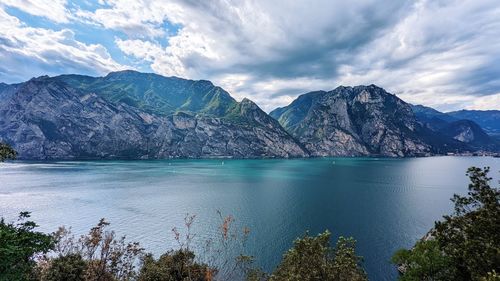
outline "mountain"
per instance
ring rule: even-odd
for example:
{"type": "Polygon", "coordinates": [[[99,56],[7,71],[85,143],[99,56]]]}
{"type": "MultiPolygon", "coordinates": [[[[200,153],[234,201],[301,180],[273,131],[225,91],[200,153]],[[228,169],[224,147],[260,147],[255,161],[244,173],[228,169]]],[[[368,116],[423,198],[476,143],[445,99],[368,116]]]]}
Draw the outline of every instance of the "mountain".
{"type": "Polygon", "coordinates": [[[151,73],[142,73],[129,70],[124,71],[113,72],[104,77],[94,77],[75,75],[62,75],[54,78],[65,83],[74,88],[87,92],[96,92],[103,98],[114,103],[124,103],[150,113],[154,113],[162,115],[167,115],[172,114],[178,111],[196,113],[221,117],[232,107],[236,106],[237,102],[225,91],[221,88],[213,85],[210,81],[202,80],[195,81],[174,77],[166,77],[151,73]]]}
{"type": "Polygon", "coordinates": [[[466,119],[460,119],[459,116],[440,112],[432,108],[420,105],[411,105],[417,119],[422,125],[438,134],[446,136],[467,144],[474,150],[490,150],[497,151],[499,146],[497,141],[491,137],[474,121],[466,119]]]}
{"type": "Polygon", "coordinates": [[[458,119],[464,119],[471,120],[481,126],[486,133],[496,136],[500,136],[500,110],[487,110],[483,111],[479,110],[461,110],[457,111],[445,113],[448,115],[458,119]]]}
{"type": "Polygon", "coordinates": [[[270,114],[273,118],[277,119],[284,128],[306,146],[313,156],[368,156],[375,155],[395,157],[425,155],[433,153],[433,146],[429,144],[422,132],[432,134],[417,122],[410,105],[379,87],[371,85],[367,86],[346,87],[341,86],[329,92],[321,91],[308,93],[300,96],[288,106],[273,110],[270,114]]]}
{"type": "Polygon", "coordinates": [[[421,105],[411,105],[413,111],[415,115],[419,122],[420,122],[429,128],[433,130],[437,130],[446,125],[452,122],[460,120],[447,114],[436,110],[432,108],[421,105]]]}
{"type": "Polygon", "coordinates": [[[208,81],[196,81],[131,71],[114,72],[104,77],[94,77],[75,75],[65,75],[54,77],[40,77],[15,85],[1,85],[0,90],[0,140],[13,144],[21,159],[71,159],[172,158],[231,157],[246,158],[269,157],[303,157],[308,155],[307,151],[274,120],[247,98],[238,103],[225,91],[208,81]]]}
{"type": "Polygon", "coordinates": [[[103,78],[71,74],[53,77],[43,76],[18,84],[0,83],[0,140],[13,145],[21,159],[134,159],[227,157],[248,158],[331,156],[384,156],[393,157],[416,156],[482,150],[498,151],[498,144],[473,121],[463,119],[422,106],[412,106],[375,85],[337,88],[331,91],[317,91],[302,95],[286,107],[278,108],[268,115],[250,100],[235,101],[228,92],[206,80],[191,80],[133,71],[111,72],[103,78]]]}

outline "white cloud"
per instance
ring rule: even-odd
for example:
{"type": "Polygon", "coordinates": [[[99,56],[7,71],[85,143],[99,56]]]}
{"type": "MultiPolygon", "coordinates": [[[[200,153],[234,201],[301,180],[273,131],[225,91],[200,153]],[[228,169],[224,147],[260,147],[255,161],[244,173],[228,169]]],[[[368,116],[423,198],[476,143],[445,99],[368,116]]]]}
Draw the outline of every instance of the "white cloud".
{"type": "Polygon", "coordinates": [[[3,5],[16,8],[21,10],[32,15],[44,17],[52,21],[60,23],[65,23],[69,22],[69,12],[66,8],[67,0],[52,0],[48,1],[40,0],[2,0],[0,6],[3,5]]]}
{"type": "MultiPolygon", "coordinates": [[[[304,80],[309,78],[311,82],[317,82],[319,76],[330,83],[335,73],[336,65],[345,52],[367,42],[383,28],[396,18],[406,4],[402,0],[387,2],[384,10],[376,9],[380,4],[374,0],[359,0],[346,5],[344,1],[333,1],[327,0],[311,3],[307,1],[236,1],[232,2],[222,1],[130,1],[114,1],[106,1],[107,6],[85,15],[87,19],[92,18],[103,26],[129,33],[135,33],[126,40],[120,39],[116,40],[117,45],[124,53],[149,62],[153,71],[166,75],[176,75],[197,79],[201,78],[213,80],[217,83],[224,84],[229,79],[242,75],[248,77],[245,84],[232,93],[241,96],[243,92],[255,99],[255,94],[264,92],[251,86],[257,82],[268,81],[304,80]],[[166,20],[181,27],[178,33],[168,38],[168,44],[163,46],[157,42],[161,34],[162,25],[166,20]],[[142,39],[138,30],[143,30],[142,39]]],[[[274,101],[267,104],[279,104],[274,101]]],[[[263,95],[261,100],[265,102],[263,95]]]]}
{"type": "MultiPolygon", "coordinates": [[[[352,62],[340,68],[338,80],[343,83],[375,83],[385,87],[409,102],[425,104],[444,110],[454,110],[469,107],[474,98],[480,100],[481,96],[495,94],[500,90],[500,72],[498,51],[500,47],[500,5],[495,1],[424,1],[416,2],[410,14],[376,40],[362,49],[352,62]]],[[[500,109],[500,103],[491,103],[488,108],[500,109]]]]}
{"type": "Polygon", "coordinates": [[[36,76],[48,74],[51,75],[65,73],[103,74],[112,71],[126,68],[113,60],[105,48],[99,44],[86,44],[76,40],[74,37],[74,32],[68,29],[64,29],[57,31],[41,28],[35,28],[27,26],[16,18],[7,14],[4,10],[0,8],[0,43],[0,60],[2,63],[0,66],[0,79],[7,81],[20,81],[25,80],[27,75],[32,76],[36,76]]]}
{"type": "Polygon", "coordinates": [[[465,109],[485,110],[492,109],[499,109],[500,111],[500,93],[495,94],[481,97],[476,97],[474,96],[470,98],[470,104],[465,106],[465,109]]]}
{"type": "MultiPolygon", "coordinates": [[[[320,89],[328,90],[340,85],[377,84],[410,102],[428,105],[443,110],[451,110],[473,106],[488,106],[484,103],[473,105],[475,98],[479,101],[500,92],[500,11],[498,0],[392,0],[381,2],[377,0],[323,0],[317,1],[215,0],[211,1],[191,0],[100,0],[98,8],[93,11],[79,9],[68,12],[65,1],[58,0],[50,10],[40,1],[30,0],[22,1],[6,0],[4,4],[58,22],[75,21],[79,24],[91,24],[122,32],[115,40],[116,45],[127,57],[135,59],[137,64],[146,63],[157,73],[196,79],[209,79],[229,90],[236,97],[250,97],[266,110],[285,105],[299,94],[320,89]]],[[[96,68],[98,73],[122,67],[113,60],[102,46],[77,42],[69,30],[53,31],[42,29],[33,29],[55,41],[53,48],[71,57],[64,64],[75,61],[82,68],[96,68]],[[93,51],[97,57],[89,60],[93,51]]],[[[21,40],[32,47],[20,51],[24,57],[37,58],[37,62],[43,61],[49,52],[36,51],[37,40],[43,43],[43,49],[50,45],[39,36],[36,40],[30,40],[20,33],[21,40]]],[[[16,27],[28,32],[29,28],[21,24],[16,27]]],[[[500,106],[492,101],[489,108],[500,106]]],[[[9,48],[1,41],[0,48],[9,48]]]]}

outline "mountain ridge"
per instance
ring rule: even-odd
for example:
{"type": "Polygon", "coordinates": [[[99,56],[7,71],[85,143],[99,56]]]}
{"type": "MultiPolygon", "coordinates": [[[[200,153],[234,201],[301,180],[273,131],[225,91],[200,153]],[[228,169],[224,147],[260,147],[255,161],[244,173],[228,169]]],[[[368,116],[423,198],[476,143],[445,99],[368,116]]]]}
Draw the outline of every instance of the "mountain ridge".
{"type": "Polygon", "coordinates": [[[160,114],[146,111],[127,102],[111,102],[109,97],[93,89],[86,91],[73,87],[58,77],[38,77],[22,84],[9,98],[0,101],[0,139],[13,143],[21,159],[101,159],[130,158],[134,159],[151,158],[193,158],[216,157],[262,158],[277,157],[283,158],[294,157],[303,157],[308,155],[297,142],[274,121],[268,122],[267,114],[254,104],[233,102],[227,109],[237,109],[246,114],[240,114],[234,110],[232,118],[214,116],[212,112],[207,113],[177,110],[160,114]]]}
{"type": "MultiPolygon", "coordinates": [[[[482,129],[472,121],[450,122],[460,120],[450,116],[446,123],[448,134],[444,134],[424,124],[418,118],[415,108],[394,95],[375,85],[340,86],[330,91],[315,91],[301,95],[288,106],[278,108],[267,114],[255,103],[246,98],[238,102],[226,91],[207,80],[192,80],[127,70],[113,73],[101,77],[67,74],[52,77],[42,76],[17,84],[0,84],[0,141],[11,142],[19,152],[20,159],[102,159],[201,158],[222,157],[245,158],[274,158],[340,156],[378,156],[391,157],[424,156],[454,152],[471,152],[486,148],[493,150],[498,148],[489,144],[489,137],[482,134],[482,129]]],[[[436,111],[431,114],[445,114],[436,111]]]]}

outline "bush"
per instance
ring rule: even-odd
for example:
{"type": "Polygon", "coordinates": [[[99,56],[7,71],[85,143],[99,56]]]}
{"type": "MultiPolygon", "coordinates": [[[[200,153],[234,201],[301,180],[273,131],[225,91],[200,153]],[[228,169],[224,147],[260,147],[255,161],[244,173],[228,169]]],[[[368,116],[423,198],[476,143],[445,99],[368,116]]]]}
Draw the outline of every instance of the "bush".
{"type": "Polygon", "coordinates": [[[4,162],[6,160],[12,160],[16,159],[17,155],[17,153],[12,147],[5,143],[1,143],[0,141],[0,162],[4,162]]]}
{"type": "Polygon", "coordinates": [[[490,186],[489,168],[480,169],[472,166],[467,172],[471,182],[468,187],[469,191],[467,196],[454,195],[452,201],[455,205],[453,215],[445,216],[442,222],[436,222],[434,228],[431,232],[431,241],[419,241],[412,250],[399,250],[392,260],[396,263],[402,264],[405,269],[400,280],[492,280],[500,269],[500,190],[490,186]]]}
{"type": "Polygon", "coordinates": [[[57,258],[46,258],[45,261],[39,263],[40,280],[67,280],[65,277],[71,280],[97,280],[101,281],[112,280],[134,280],[137,276],[137,271],[136,266],[144,253],[138,242],[130,243],[125,242],[126,237],[116,238],[115,232],[107,230],[109,223],[102,218],[97,226],[93,227],[87,235],[83,235],[78,239],[67,229],[62,227],[52,235],[57,242],[53,253],[57,255],[57,258]]]}
{"type": "Polygon", "coordinates": [[[404,273],[399,280],[407,281],[434,280],[447,280],[455,275],[451,261],[449,257],[445,256],[436,240],[424,240],[417,242],[413,249],[409,250],[403,249],[397,251],[392,258],[392,262],[403,266],[399,269],[404,273]]]}
{"type": "Polygon", "coordinates": [[[81,255],[77,254],[69,254],[65,256],[60,256],[51,260],[46,272],[42,273],[40,279],[47,281],[85,281],[85,277],[88,266],[88,263],[83,259],[81,255]]]}
{"type": "Polygon", "coordinates": [[[313,238],[307,234],[302,238],[294,241],[294,246],[284,256],[282,261],[275,271],[271,276],[269,280],[277,281],[286,280],[301,280],[305,281],[310,280],[366,280],[366,275],[364,271],[360,266],[361,258],[355,254],[355,241],[351,238],[340,237],[335,248],[330,247],[330,232],[326,231],[313,238]]]}
{"type": "Polygon", "coordinates": [[[28,280],[33,273],[33,269],[36,263],[36,258],[50,251],[54,246],[54,239],[49,235],[34,230],[37,226],[34,222],[26,220],[31,216],[28,212],[21,212],[16,223],[6,223],[3,218],[0,221],[0,280],[28,280]]]}
{"type": "Polygon", "coordinates": [[[138,280],[141,281],[170,281],[181,280],[204,281],[208,281],[212,279],[216,272],[216,271],[207,265],[195,262],[195,255],[193,252],[186,250],[177,250],[164,254],[157,260],[150,254],[146,255],[143,260],[138,280]]]}

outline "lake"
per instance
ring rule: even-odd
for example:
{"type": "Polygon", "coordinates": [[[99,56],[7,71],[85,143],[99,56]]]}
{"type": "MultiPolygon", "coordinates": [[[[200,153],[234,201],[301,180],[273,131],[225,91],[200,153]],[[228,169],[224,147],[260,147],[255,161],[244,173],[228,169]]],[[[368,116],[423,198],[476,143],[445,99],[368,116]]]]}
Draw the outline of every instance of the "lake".
{"type": "Polygon", "coordinates": [[[357,252],[364,257],[364,265],[371,280],[395,280],[398,273],[389,260],[394,251],[402,247],[410,247],[432,227],[434,222],[452,210],[451,196],[455,193],[466,194],[468,181],[464,171],[470,166],[490,166],[497,187],[500,158],[482,157],[431,157],[423,158],[389,159],[361,158],[332,158],[277,160],[191,160],[121,161],[16,162],[0,164],[0,215],[12,221],[20,211],[30,211],[41,230],[51,232],[61,225],[71,226],[75,234],[85,233],[104,216],[118,235],[126,234],[129,240],[138,241],[149,251],[159,254],[177,245],[171,230],[174,226],[182,229],[185,213],[197,214],[192,232],[197,233],[196,241],[202,241],[217,235],[220,220],[217,210],[236,219],[235,227],[247,226],[250,230],[245,252],[257,256],[257,263],[269,272],[278,264],[284,251],[290,248],[293,240],[308,230],[312,235],[329,229],[335,239],[339,236],[353,236],[357,241],[357,252]]]}

